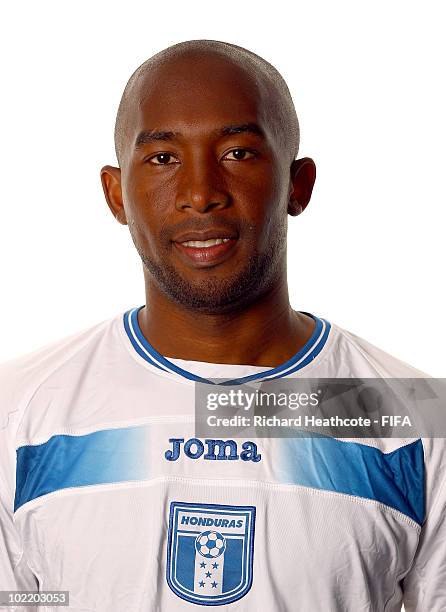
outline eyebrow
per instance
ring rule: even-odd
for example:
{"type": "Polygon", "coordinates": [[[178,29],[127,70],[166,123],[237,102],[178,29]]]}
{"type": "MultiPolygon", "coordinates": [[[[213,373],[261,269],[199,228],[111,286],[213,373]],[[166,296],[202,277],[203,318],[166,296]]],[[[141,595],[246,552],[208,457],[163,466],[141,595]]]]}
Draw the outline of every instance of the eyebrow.
{"type": "MultiPolygon", "coordinates": [[[[147,130],[143,130],[138,135],[135,142],[135,149],[139,149],[142,145],[158,141],[169,141],[173,140],[179,136],[181,136],[181,132],[147,130]]],[[[215,135],[227,136],[244,133],[250,133],[261,137],[265,136],[263,131],[258,124],[250,122],[237,125],[228,125],[213,131],[215,135]]]]}

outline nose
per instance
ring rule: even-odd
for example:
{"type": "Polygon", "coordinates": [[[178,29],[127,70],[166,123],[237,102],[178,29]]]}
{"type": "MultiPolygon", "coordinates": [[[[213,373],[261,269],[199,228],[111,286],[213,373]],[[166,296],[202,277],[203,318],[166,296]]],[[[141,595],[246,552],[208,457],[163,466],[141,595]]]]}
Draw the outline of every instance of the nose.
{"type": "Polygon", "coordinates": [[[230,199],[229,195],[223,185],[222,179],[219,175],[218,166],[218,162],[203,156],[196,156],[196,158],[187,161],[183,159],[183,166],[181,170],[176,200],[176,208],[180,211],[194,210],[199,213],[205,213],[209,211],[214,211],[226,208],[229,204],[230,199]]]}

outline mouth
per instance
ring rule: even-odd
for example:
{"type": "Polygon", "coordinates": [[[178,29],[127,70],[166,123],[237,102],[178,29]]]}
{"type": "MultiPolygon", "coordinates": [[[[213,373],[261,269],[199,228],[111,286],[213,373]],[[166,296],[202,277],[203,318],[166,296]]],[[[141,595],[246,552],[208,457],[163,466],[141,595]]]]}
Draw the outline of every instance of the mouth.
{"type": "Polygon", "coordinates": [[[187,261],[198,267],[210,267],[222,262],[229,257],[237,243],[238,237],[234,235],[231,235],[224,231],[213,230],[204,232],[191,232],[178,237],[173,240],[174,246],[187,261]]]}

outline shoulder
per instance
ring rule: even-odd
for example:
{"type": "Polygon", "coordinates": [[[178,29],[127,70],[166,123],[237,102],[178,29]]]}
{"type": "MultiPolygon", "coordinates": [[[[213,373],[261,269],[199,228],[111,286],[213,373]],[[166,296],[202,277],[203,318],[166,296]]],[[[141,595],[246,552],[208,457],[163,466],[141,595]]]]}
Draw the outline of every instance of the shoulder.
{"type": "Polygon", "coordinates": [[[347,368],[350,376],[361,378],[397,379],[384,382],[395,392],[404,410],[392,409],[389,414],[409,414],[415,429],[414,437],[408,439],[392,437],[369,439],[368,443],[386,452],[390,452],[414,441],[420,443],[415,447],[422,460],[419,466],[422,472],[424,484],[424,499],[428,516],[432,511],[432,507],[439,504],[441,499],[446,505],[446,440],[444,434],[446,426],[443,406],[430,403],[442,398],[446,392],[443,379],[437,379],[378,347],[365,339],[339,326],[334,325],[336,338],[335,360],[349,365],[343,367],[341,376],[346,376],[347,368]],[[416,389],[413,397],[405,392],[416,389]],[[433,429],[436,422],[438,432],[433,429]],[[416,383],[412,379],[419,379],[416,383]]]}
{"type": "Polygon", "coordinates": [[[52,342],[44,345],[28,353],[0,364],[0,429],[8,426],[11,420],[17,420],[19,414],[23,412],[32,397],[41,384],[53,373],[75,358],[84,350],[94,347],[111,326],[117,317],[113,317],[52,342]]]}
{"type": "Polygon", "coordinates": [[[387,352],[360,336],[336,324],[332,324],[337,346],[337,354],[341,356],[344,362],[349,364],[353,371],[353,375],[364,376],[390,378],[430,378],[430,375],[416,368],[399,358],[387,352]]]}

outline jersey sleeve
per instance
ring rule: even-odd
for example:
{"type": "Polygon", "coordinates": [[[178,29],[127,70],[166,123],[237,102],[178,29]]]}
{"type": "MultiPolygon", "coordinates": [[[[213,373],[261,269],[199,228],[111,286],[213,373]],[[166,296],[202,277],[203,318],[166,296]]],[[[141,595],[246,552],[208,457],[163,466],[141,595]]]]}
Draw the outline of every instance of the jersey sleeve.
{"type": "Polygon", "coordinates": [[[14,524],[13,517],[15,461],[15,450],[9,438],[7,427],[3,426],[0,429],[0,590],[38,590],[38,582],[36,577],[27,565],[23,552],[19,535],[14,524]]]}
{"type": "Polygon", "coordinates": [[[405,612],[438,612],[446,610],[446,477],[439,481],[435,497],[422,528],[419,543],[410,572],[405,577],[402,584],[405,612]]]}

